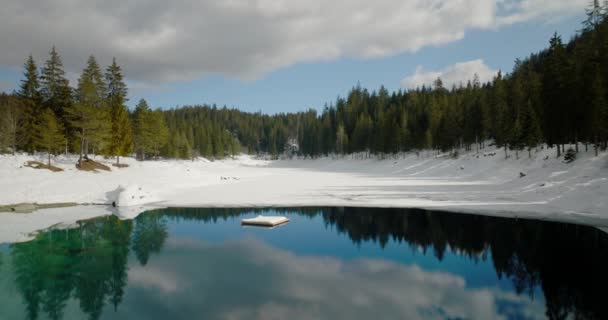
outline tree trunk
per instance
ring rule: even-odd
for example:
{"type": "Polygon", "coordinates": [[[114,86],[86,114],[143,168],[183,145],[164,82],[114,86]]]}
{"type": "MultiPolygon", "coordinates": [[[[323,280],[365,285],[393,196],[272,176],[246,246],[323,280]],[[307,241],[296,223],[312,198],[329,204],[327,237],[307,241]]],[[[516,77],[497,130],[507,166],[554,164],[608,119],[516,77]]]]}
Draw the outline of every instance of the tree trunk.
{"type": "Polygon", "coordinates": [[[116,158],[116,162],[118,168],[119,162],[119,157],[121,156],[117,155],[116,158]]]}
{"type": "Polygon", "coordinates": [[[598,154],[599,142],[597,136],[595,138],[594,148],[595,150],[595,155],[597,158],[598,154]]]}
{"type": "Polygon", "coordinates": [[[575,150],[577,154],[579,151],[578,136],[575,136],[575,150]]]}
{"type": "Polygon", "coordinates": [[[84,129],[82,134],[81,139],[80,151],[78,163],[80,166],[83,157],[84,145],[84,129]]]}
{"type": "Polygon", "coordinates": [[[528,152],[530,160],[531,158],[531,149],[533,148],[529,147],[528,148],[528,152]]]}
{"type": "Polygon", "coordinates": [[[585,152],[588,152],[588,142],[585,142],[585,152]]]}
{"type": "Polygon", "coordinates": [[[51,166],[51,154],[49,150],[48,155],[48,166],[51,166]]]}
{"type": "Polygon", "coordinates": [[[515,154],[516,152],[516,160],[519,160],[519,151],[517,148],[515,154]]]}
{"type": "Polygon", "coordinates": [[[508,148],[506,144],[504,145],[505,159],[509,158],[508,157],[508,148]]]}
{"type": "Polygon", "coordinates": [[[557,157],[559,158],[561,156],[561,152],[560,145],[558,144],[556,145],[557,149],[557,157]]]}

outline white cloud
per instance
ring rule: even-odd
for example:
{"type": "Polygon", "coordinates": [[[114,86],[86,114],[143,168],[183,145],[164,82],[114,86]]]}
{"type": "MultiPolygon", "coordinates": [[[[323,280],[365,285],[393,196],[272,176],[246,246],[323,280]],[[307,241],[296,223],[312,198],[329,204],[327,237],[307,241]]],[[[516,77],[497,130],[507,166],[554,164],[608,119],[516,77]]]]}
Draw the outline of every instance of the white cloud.
{"type": "Polygon", "coordinates": [[[254,239],[245,239],[217,244],[197,244],[196,240],[180,240],[173,238],[160,255],[153,257],[145,268],[131,267],[125,299],[119,309],[129,312],[113,314],[113,319],[128,319],[135,316],[152,318],[157,308],[171,315],[185,315],[189,318],[236,319],[365,319],[377,317],[380,309],[382,319],[432,319],[455,318],[480,319],[506,319],[499,306],[507,304],[514,307],[508,312],[513,318],[544,319],[544,305],[542,299],[533,300],[525,295],[519,296],[495,287],[469,287],[463,277],[445,272],[429,272],[415,265],[408,265],[377,259],[342,259],[306,255],[301,256],[266,244],[254,239]],[[171,279],[169,286],[155,278],[171,279]]]}
{"type": "Polygon", "coordinates": [[[458,86],[461,84],[466,85],[466,82],[473,79],[476,74],[482,83],[490,81],[497,74],[498,70],[495,70],[485,64],[482,59],[479,59],[470,61],[457,63],[447,67],[440,71],[425,71],[422,66],[418,66],[415,71],[414,74],[405,78],[401,81],[401,85],[405,88],[413,88],[432,85],[437,78],[441,78],[441,79],[445,88],[450,88],[454,85],[458,86]]]}
{"type": "Polygon", "coordinates": [[[498,8],[504,13],[498,17],[496,21],[496,26],[508,25],[529,20],[540,17],[545,17],[552,21],[576,13],[580,14],[585,7],[589,5],[590,0],[569,0],[565,1],[545,0],[498,0],[498,8]]]}
{"type": "Polygon", "coordinates": [[[181,0],[173,1],[151,0],[97,0],[85,1],[63,0],[48,1],[28,0],[4,0],[0,14],[0,40],[2,44],[1,65],[20,66],[27,54],[33,53],[39,62],[46,59],[49,48],[55,44],[63,57],[68,71],[79,73],[89,54],[93,53],[106,65],[114,55],[124,67],[127,75],[131,80],[148,81],[184,80],[210,73],[218,73],[241,78],[255,78],[274,70],[300,62],[332,60],[343,57],[364,58],[375,58],[415,51],[423,47],[441,45],[462,39],[467,31],[473,29],[486,29],[536,18],[577,13],[584,7],[585,0],[382,0],[375,1],[357,0],[311,0],[305,1],[283,0],[181,0]]]}

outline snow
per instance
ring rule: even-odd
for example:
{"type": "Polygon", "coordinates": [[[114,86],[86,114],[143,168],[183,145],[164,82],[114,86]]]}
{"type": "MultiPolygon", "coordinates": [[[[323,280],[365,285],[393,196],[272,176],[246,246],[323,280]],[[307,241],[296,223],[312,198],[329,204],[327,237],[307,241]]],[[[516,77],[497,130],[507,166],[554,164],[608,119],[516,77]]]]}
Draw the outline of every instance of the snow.
{"type": "Polygon", "coordinates": [[[270,227],[276,226],[282,224],[289,222],[289,219],[283,216],[267,216],[259,215],[254,218],[244,219],[242,219],[241,223],[245,225],[263,226],[270,227]]]}
{"type": "Polygon", "coordinates": [[[120,185],[114,192],[108,194],[108,202],[111,202],[114,206],[121,207],[127,207],[140,205],[147,204],[158,200],[148,192],[141,187],[132,183],[131,185],[124,186],[120,185]]]}
{"type": "MultiPolygon", "coordinates": [[[[529,160],[527,152],[522,152],[519,160],[513,155],[505,160],[503,151],[487,148],[482,153],[460,151],[461,156],[454,160],[448,154],[436,156],[431,152],[409,153],[385,159],[366,158],[362,155],[273,161],[256,159],[246,155],[221,161],[195,160],[165,160],[140,162],[130,158],[121,158],[121,163],[129,164],[128,168],[112,168],[111,172],[85,172],[75,169],[75,156],[61,156],[53,163],[66,171],[56,173],[45,170],[37,170],[22,166],[27,160],[41,160],[45,155],[0,155],[0,205],[27,202],[49,203],[60,202],[74,202],[82,204],[115,204],[119,207],[116,211],[89,206],[77,210],[55,209],[23,216],[0,212],[0,243],[11,226],[22,223],[32,227],[18,229],[10,234],[23,234],[59,223],[68,223],[97,214],[115,214],[124,219],[131,219],[150,206],[197,207],[353,206],[370,207],[411,207],[505,216],[565,221],[607,227],[608,221],[608,152],[595,157],[592,151],[579,153],[577,160],[569,164],[555,158],[555,149],[542,149],[529,160]],[[520,172],[527,176],[520,178],[520,172]]],[[[114,160],[96,156],[95,160],[111,165],[114,160]]]]}

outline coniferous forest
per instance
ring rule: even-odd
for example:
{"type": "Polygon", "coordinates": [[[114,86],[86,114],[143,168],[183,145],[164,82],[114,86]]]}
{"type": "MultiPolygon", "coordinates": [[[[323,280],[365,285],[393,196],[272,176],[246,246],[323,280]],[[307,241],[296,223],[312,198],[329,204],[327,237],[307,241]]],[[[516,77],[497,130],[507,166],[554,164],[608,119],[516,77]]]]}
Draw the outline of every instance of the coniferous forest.
{"type": "Polygon", "coordinates": [[[90,56],[75,87],[71,87],[66,77],[59,51],[52,47],[47,60],[41,66],[30,56],[25,60],[23,78],[17,92],[0,95],[0,150],[7,152],[43,152],[52,155],[68,152],[79,154],[81,159],[87,159],[90,153],[117,158],[135,154],[139,160],[161,157],[186,159],[201,156],[217,159],[243,152],[276,156],[287,153],[313,157],[330,154],[361,153],[382,155],[421,150],[454,151],[484,149],[487,140],[504,149],[505,155],[525,153],[531,155],[541,144],[554,148],[558,158],[571,146],[574,152],[579,152],[579,145],[590,151],[605,150],[608,146],[608,7],[596,0],[589,8],[581,30],[569,41],[565,42],[558,34],[554,34],[545,50],[517,60],[511,73],[498,73],[491,82],[481,83],[478,78],[466,79],[458,86],[446,88],[438,78],[432,86],[390,92],[383,87],[372,92],[357,85],[347,95],[324,107],[321,113],[314,109],[304,112],[269,115],[207,105],[152,110],[143,98],[132,111],[126,107],[128,89],[121,68],[115,59],[105,70],[90,56]]]}

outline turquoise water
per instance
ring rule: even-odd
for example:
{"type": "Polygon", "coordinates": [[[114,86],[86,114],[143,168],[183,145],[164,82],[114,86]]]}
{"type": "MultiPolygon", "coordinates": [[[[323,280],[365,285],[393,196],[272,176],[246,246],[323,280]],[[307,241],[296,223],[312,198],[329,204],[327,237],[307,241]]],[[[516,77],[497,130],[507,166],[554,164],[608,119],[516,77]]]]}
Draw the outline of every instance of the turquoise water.
{"type": "Polygon", "coordinates": [[[290,209],[166,209],[147,212],[132,220],[120,220],[112,216],[83,221],[75,228],[43,231],[31,242],[0,245],[0,319],[392,319],[607,319],[602,290],[608,282],[608,234],[594,228],[567,224],[404,209],[346,208],[294,208],[290,209]],[[259,214],[280,214],[291,218],[288,224],[272,229],[242,227],[239,220],[259,214]]]}

